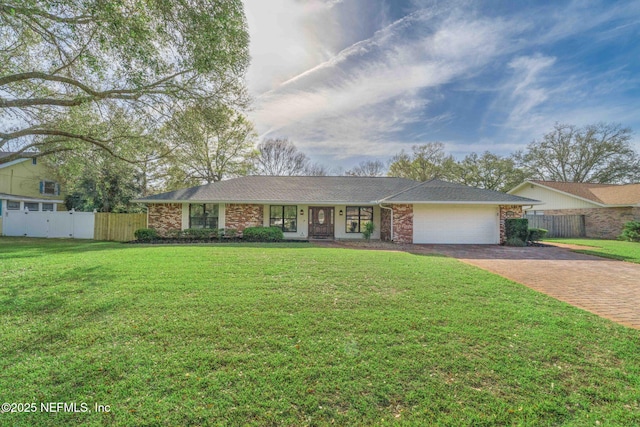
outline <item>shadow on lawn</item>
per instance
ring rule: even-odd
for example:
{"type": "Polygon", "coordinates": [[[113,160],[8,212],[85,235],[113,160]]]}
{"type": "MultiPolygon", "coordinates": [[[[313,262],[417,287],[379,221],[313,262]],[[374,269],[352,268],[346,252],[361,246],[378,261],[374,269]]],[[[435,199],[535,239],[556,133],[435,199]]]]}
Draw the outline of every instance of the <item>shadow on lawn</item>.
{"type": "Polygon", "coordinates": [[[23,313],[38,314],[52,313],[65,307],[65,302],[72,300],[79,295],[83,294],[103,285],[109,285],[118,278],[118,273],[110,272],[104,266],[92,266],[90,267],[79,267],[67,269],[59,274],[51,274],[44,277],[34,278],[25,283],[21,279],[15,283],[5,283],[1,288],[4,297],[0,297],[0,314],[10,313],[15,314],[23,313]]]}
{"type": "Polygon", "coordinates": [[[28,326],[27,332],[4,349],[5,356],[32,351],[41,348],[42,344],[52,344],[66,341],[77,329],[93,323],[104,324],[116,312],[127,308],[131,303],[131,298],[125,294],[121,296],[95,289],[109,285],[117,279],[117,273],[99,266],[73,268],[58,274],[31,280],[27,283],[5,284],[0,289],[0,317],[7,316],[21,320],[19,324],[27,320],[28,326]],[[67,319],[73,319],[72,323],[67,319]]]}
{"type": "Polygon", "coordinates": [[[82,253],[100,251],[127,250],[144,248],[151,250],[159,250],[168,248],[187,247],[252,248],[273,249],[307,249],[315,247],[307,242],[272,242],[265,243],[243,242],[199,243],[142,244],[131,244],[124,242],[101,241],[72,239],[59,239],[0,237],[0,260],[5,260],[25,258],[35,258],[44,256],[48,254],[71,253],[82,253]]]}

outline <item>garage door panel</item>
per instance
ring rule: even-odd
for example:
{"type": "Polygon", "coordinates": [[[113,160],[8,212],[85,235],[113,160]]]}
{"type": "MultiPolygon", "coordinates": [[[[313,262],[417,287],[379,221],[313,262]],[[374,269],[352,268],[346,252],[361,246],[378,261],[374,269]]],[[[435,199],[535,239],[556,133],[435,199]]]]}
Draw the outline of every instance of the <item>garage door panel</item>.
{"type": "Polygon", "coordinates": [[[431,205],[414,205],[413,229],[414,233],[414,243],[457,244],[499,244],[499,229],[498,206],[431,205]]]}

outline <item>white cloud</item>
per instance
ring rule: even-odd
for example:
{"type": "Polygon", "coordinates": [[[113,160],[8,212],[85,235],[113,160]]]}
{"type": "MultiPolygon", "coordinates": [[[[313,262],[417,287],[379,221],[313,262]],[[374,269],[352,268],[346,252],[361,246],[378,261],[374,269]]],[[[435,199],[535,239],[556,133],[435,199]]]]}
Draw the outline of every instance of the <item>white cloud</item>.
{"type": "Polygon", "coordinates": [[[507,121],[510,127],[520,127],[525,123],[531,124],[536,121],[532,119],[536,108],[549,99],[551,89],[544,82],[546,77],[545,73],[557,62],[555,58],[538,54],[531,56],[525,56],[517,57],[508,64],[508,67],[513,70],[513,76],[510,83],[507,86],[507,90],[510,91],[510,97],[508,105],[511,111],[508,116],[507,121]]]}
{"type": "Polygon", "coordinates": [[[637,122],[638,103],[631,100],[622,108],[611,94],[638,85],[632,67],[594,73],[569,55],[550,48],[560,41],[584,36],[590,41],[607,43],[611,35],[631,30],[635,24],[624,17],[640,9],[640,1],[609,7],[602,2],[594,13],[577,2],[562,6],[550,5],[532,7],[525,12],[485,13],[473,1],[446,3],[415,0],[413,12],[393,22],[388,17],[395,16],[380,3],[369,0],[246,0],[252,43],[253,63],[249,74],[250,88],[256,98],[252,119],[263,137],[289,137],[308,154],[351,163],[354,158],[377,156],[385,158],[416,143],[439,139],[447,141],[447,149],[457,155],[488,150],[503,154],[520,148],[552,127],[555,121],[582,124],[600,120],[637,122]],[[596,32],[612,20],[616,22],[609,31],[596,32]]]}
{"type": "MultiPolygon", "coordinates": [[[[251,38],[250,51],[252,63],[247,76],[249,88],[253,93],[260,93],[273,87],[330,57],[334,53],[325,51],[325,43],[312,32],[313,22],[323,23],[328,30],[332,29],[329,13],[333,4],[327,4],[319,0],[300,2],[293,0],[244,0],[247,19],[251,38]]],[[[325,37],[331,37],[332,32],[328,31],[325,37]]]]}
{"type": "Polygon", "coordinates": [[[349,142],[349,148],[341,150],[342,155],[359,155],[363,152],[378,151],[385,154],[398,145],[385,142],[391,133],[401,131],[406,125],[422,120],[433,120],[423,114],[430,101],[425,91],[473,74],[502,51],[502,32],[512,31],[509,26],[500,21],[480,20],[470,22],[450,17],[442,17],[427,11],[419,11],[389,25],[369,39],[356,43],[328,60],[284,82],[277,88],[260,96],[253,116],[262,135],[285,134],[302,145],[315,151],[326,151],[349,142]]]}

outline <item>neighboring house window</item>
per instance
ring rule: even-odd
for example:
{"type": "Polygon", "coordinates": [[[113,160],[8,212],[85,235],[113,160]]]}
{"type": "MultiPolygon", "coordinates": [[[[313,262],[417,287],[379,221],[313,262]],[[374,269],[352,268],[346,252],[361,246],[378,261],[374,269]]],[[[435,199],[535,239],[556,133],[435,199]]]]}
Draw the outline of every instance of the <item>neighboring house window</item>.
{"type": "Polygon", "coordinates": [[[362,207],[346,206],[346,233],[361,233],[365,228],[365,223],[373,221],[373,207],[362,207]]]}
{"type": "Polygon", "coordinates": [[[189,204],[189,228],[218,228],[218,204],[189,204]]]}
{"type": "Polygon", "coordinates": [[[39,211],[39,203],[33,202],[24,202],[25,210],[32,211],[39,211]]]}
{"type": "Polygon", "coordinates": [[[59,190],[59,186],[56,182],[50,181],[41,181],[40,184],[40,192],[41,194],[50,195],[59,195],[60,191],[59,190]]]}
{"type": "Polygon", "coordinates": [[[54,211],[54,204],[52,203],[42,203],[42,211],[54,211]]]}
{"type": "Polygon", "coordinates": [[[20,202],[18,201],[14,201],[8,200],[7,203],[7,210],[19,210],[20,208],[20,202]]]}
{"type": "Polygon", "coordinates": [[[297,206],[270,206],[270,226],[273,226],[281,228],[283,232],[297,232],[297,206]]]}

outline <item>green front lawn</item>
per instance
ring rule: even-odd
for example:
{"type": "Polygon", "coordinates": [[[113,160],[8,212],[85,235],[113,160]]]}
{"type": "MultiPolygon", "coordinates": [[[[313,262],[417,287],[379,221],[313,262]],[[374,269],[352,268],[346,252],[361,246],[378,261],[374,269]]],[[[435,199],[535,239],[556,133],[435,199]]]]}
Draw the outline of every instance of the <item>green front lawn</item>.
{"type": "Polygon", "coordinates": [[[553,242],[589,246],[589,249],[580,249],[573,250],[576,252],[603,257],[627,261],[636,263],[640,263],[640,243],[634,242],[628,242],[612,240],[590,239],[566,239],[555,238],[551,239],[544,239],[553,242]]]}
{"type": "Polygon", "coordinates": [[[0,386],[2,401],[23,403],[70,402],[93,410],[95,404],[110,405],[109,413],[41,413],[0,414],[0,425],[155,425],[342,425],[574,425],[640,425],[640,331],[616,324],[454,259],[396,252],[319,248],[307,244],[155,246],[0,238],[0,386]]]}

